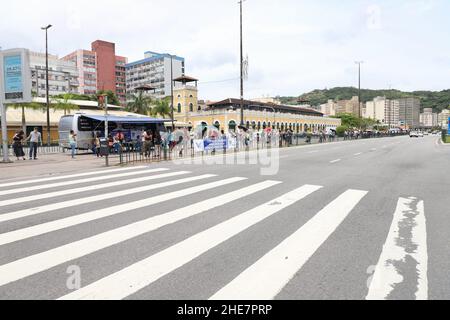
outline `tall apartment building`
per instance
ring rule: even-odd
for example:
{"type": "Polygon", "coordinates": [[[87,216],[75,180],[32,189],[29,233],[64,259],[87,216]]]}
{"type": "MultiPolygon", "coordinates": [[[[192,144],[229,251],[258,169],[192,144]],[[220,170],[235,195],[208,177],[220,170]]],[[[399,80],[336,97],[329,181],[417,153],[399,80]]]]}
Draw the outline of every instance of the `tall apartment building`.
{"type": "Polygon", "coordinates": [[[80,85],[80,94],[95,94],[100,90],[110,90],[116,94],[122,104],[126,104],[126,80],[125,67],[127,62],[127,58],[121,56],[117,56],[115,52],[115,43],[98,40],[91,44],[91,50],[86,50],[80,49],[62,58],[65,60],[75,62],[78,69],[80,85]]]}
{"type": "Polygon", "coordinates": [[[80,49],[64,57],[62,59],[75,63],[78,72],[79,86],[79,93],[89,95],[96,94],[98,90],[97,89],[97,71],[96,54],[91,51],[80,49]]]}
{"type": "Polygon", "coordinates": [[[437,113],[433,113],[433,109],[431,108],[425,108],[423,112],[423,113],[420,114],[420,125],[424,127],[431,128],[438,126],[438,115],[437,113]]]}
{"type": "Polygon", "coordinates": [[[337,101],[337,107],[336,112],[337,114],[346,113],[352,114],[356,116],[359,116],[359,107],[360,109],[359,98],[356,96],[349,100],[343,100],[337,101]]]}
{"type": "Polygon", "coordinates": [[[363,109],[363,117],[372,119],[377,120],[391,128],[399,127],[399,105],[393,101],[384,97],[377,97],[372,101],[368,101],[363,109]]]}
{"type": "Polygon", "coordinates": [[[172,56],[168,54],[162,54],[149,51],[145,53],[145,59],[129,63],[126,66],[126,89],[128,94],[136,94],[136,88],[145,85],[151,86],[156,89],[155,95],[160,98],[166,97],[171,95],[171,78],[175,79],[185,74],[185,59],[177,56],[172,56]]]}
{"type": "Polygon", "coordinates": [[[332,100],[327,100],[329,101],[325,104],[323,104],[319,107],[321,107],[320,112],[324,114],[326,116],[336,116],[338,107],[337,103],[336,103],[332,100]]]}
{"type": "Polygon", "coordinates": [[[399,112],[399,118],[401,124],[411,128],[418,128],[420,125],[420,114],[421,104],[419,98],[403,98],[401,99],[397,99],[395,103],[398,104],[399,112]]]}
{"type": "MultiPolygon", "coordinates": [[[[78,73],[76,65],[72,62],[62,60],[55,55],[48,55],[49,71],[49,95],[52,96],[68,93],[79,93],[79,88],[78,73]]],[[[30,50],[30,66],[32,86],[32,90],[36,95],[38,97],[46,98],[46,57],[45,53],[31,52],[30,50]]]]}

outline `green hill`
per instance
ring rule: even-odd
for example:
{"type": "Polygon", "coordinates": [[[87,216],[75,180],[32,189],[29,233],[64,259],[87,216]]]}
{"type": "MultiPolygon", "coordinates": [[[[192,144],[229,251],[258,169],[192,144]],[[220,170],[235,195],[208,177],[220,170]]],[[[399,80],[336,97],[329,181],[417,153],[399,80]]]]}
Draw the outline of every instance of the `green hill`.
{"type": "MultiPolygon", "coordinates": [[[[417,97],[421,99],[422,108],[432,108],[436,111],[440,112],[450,106],[450,89],[439,92],[427,91],[423,91],[405,92],[397,90],[377,90],[361,89],[361,95],[362,101],[365,102],[372,100],[376,97],[380,96],[384,96],[390,99],[395,99],[407,97],[417,97]]],[[[336,87],[336,88],[321,90],[315,90],[309,93],[304,94],[298,97],[279,97],[279,98],[283,104],[298,104],[298,100],[308,101],[312,105],[318,105],[326,103],[329,99],[338,100],[345,100],[350,99],[354,96],[358,96],[358,89],[353,87],[336,87]]]]}

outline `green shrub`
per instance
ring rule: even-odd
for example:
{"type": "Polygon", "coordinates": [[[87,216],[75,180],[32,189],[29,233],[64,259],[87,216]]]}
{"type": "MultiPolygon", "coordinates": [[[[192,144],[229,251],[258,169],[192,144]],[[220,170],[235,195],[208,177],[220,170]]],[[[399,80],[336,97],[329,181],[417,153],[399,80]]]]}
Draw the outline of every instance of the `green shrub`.
{"type": "Polygon", "coordinates": [[[336,133],[338,137],[344,137],[345,130],[346,131],[350,129],[346,126],[341,126],[336,129],[336,133]]]}

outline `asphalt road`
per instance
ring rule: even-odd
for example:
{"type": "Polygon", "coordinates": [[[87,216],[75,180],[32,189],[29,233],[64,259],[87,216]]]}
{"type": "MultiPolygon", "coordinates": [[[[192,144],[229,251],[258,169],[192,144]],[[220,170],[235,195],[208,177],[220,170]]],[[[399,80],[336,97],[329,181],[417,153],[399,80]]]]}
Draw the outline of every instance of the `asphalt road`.
{"type": "Polygon", "coordinates": [[[253,159],[236,159],[234,155],[206,158],[197,163],[163,163],[135,168],[107,169],[26,180],[0,181],[0,299],[244,299],[450,299],[450,177],[449,173],[450,148],[436,144],[438,137],[418,139],[399,137],[336,143],[281,150],[253,165],[253,159]]]}

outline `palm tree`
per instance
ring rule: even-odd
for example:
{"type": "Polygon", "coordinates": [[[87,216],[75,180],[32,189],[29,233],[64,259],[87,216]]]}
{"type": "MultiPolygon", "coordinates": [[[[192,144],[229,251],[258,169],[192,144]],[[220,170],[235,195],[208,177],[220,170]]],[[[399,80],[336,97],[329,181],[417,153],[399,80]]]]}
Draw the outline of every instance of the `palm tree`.
{"type": "Polygon", "coordinates": [[[68,110],[69,111],[69,115],[71,110],[79,110],[79,106],[68,102],[74,97],[69,93],[67,93],[62,96],[62,100],[61,98],[52,99],[53,102],[55,102],[52,107],[54,111],[59,110],[64,110],[64,115],[67,115],[68,110]]]}
{"type": "Polygon", "coordinates": [[[168,98],[164,98],[166,99],[157,100],[156,103],[156,104],[152,110],[151,114],[156,117],[157,116],[159,115],[160,116],[163,118],[165,118],[165,116],[171,116],[171,113],[170,106],[168,98]]]}
{"type": "Polygon", "coordinates": [[[151,98],[144,95],[142,91],[138,91],[140,92],[136,95],[132,96],[133,101],[129,102],[127,105],[126,109],[127,111],[139,114],[148,116],[152,110],[152,104],[153,102],[151,98]]]}
{"type": "Polygon", "coordinates": [[[36,102],[32,102],[30,103],[10,104],[8,106],[14,109],[21,109],[22,113],[21,122],[22,126],[22,130],[26,133],[27,132],[26,127],[26,109],[38,110],[43,112],[44,114],[46,110],[46,106],[42,104],[36,102]]]}

